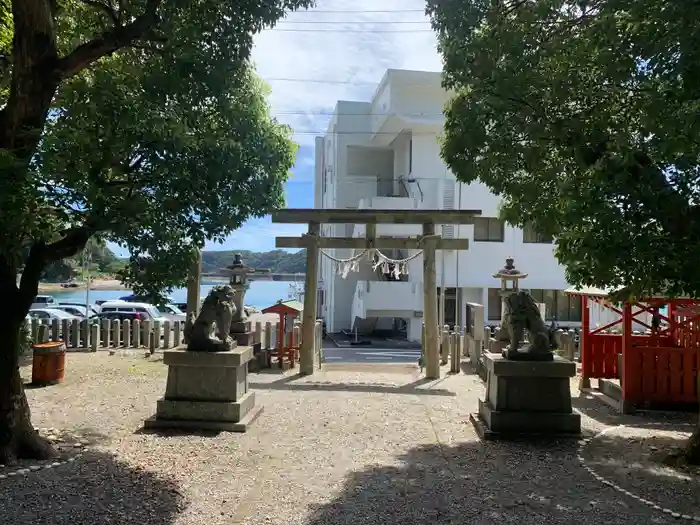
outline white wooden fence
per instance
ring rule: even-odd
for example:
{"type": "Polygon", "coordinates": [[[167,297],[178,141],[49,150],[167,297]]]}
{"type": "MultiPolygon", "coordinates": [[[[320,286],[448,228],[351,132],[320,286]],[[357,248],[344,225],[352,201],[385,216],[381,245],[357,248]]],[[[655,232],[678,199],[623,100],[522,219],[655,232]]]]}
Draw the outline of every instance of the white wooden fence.
{"type": "MultiPolygon", "coordinates": [[[[27,322],[33,343],[56,341],[63,341],[69,350],[96,351],[100,349],[135,349],[144,348],[154,350],[173,348],[183,343],[183,324],[179,322],[157,322],[133,320],[102,320],[98,323],[75,319],[71,320],[43,320],[33,319],[27,322]]],[[[255,333],[255,343],[261,343],[262,350],[273,350],[276,346],[279,335],[278,323],[268,322],[256,322],[253,326],[255,333]]],[[[315,351],[318,361],[322,362],[322,324],[320,320],[315,325],[315,351]]],[[[295,323],[285,335],[287,343],[293,332],[295,341],[301,341],[301,323],[295,323]]]]}

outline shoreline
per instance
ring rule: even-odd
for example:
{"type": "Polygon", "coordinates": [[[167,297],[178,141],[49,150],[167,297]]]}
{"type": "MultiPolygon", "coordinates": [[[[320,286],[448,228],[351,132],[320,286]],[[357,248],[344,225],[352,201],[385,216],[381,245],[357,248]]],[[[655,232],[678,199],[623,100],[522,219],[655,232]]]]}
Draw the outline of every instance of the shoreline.
{"type": "MultiPolygon", "coordinates": [[[[85,283],[80,284],[75,287],[65,288],[61,286],[64,283],[40,282],[38,289],[40,294],[44,294],[60,292],[73,292],[86,291],[87,287],[85,283]]],[[[122,291],[129,289],[121,283],[121,281],[114,279],[102,279],[98,280],[95,280],[90,283],[90,291],[122,291]]]]}

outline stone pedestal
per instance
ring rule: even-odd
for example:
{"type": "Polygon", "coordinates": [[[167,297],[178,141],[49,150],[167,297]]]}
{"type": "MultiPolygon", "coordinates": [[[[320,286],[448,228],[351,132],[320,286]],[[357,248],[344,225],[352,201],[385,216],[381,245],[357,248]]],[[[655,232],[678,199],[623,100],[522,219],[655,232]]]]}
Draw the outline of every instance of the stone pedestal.
{"type": "Polygon", "coordinates": [[[252,323],[249,321],[244,321],[240,322],[236,322],[232,323],[230,331],[231,337],[235,339],[238,345],[247,346],[253,346],[255,338],[255,334],[252,328],[252,323]]]}
{"type": "Polygon", "coordinates": [[[570,378],[576,374],[576,364],[555,355],[554,361],[542,362],[520,361],[511,361],[497,355],[489,354],[484,356],[484,364],[487,374],[486,399],[479,402],[479,414],[471,414],[471,420],[482,439],[492,439],[525,436],[579,436],[581,431],[580,415],[572,412],[570,388],[570,378]]]}
{"type": "Polygon", "coordinates": [[[248,346],[239,346],[230,351],[213,353],[197,352],[189,352],[182,348],[165,351],[163,361],[168,367],[168,375],[165,396],[157,402],[157,414],[145,421],[145,428],[174,428],[200,430],[218,430],[238,432],[245,432],[249,426],[261,413],[263,407],[255,405],[255,393],[248,390],[248,362],[253,358],[253,348],[248,346]]]}
{"type": "Polygon", "coordinates": [[[488,351],[493,354],[501,354],[503,350],[505,350],[511,343],[507,341],[501,341],[497,339],[493,338],[489,340],[488,351]]]}

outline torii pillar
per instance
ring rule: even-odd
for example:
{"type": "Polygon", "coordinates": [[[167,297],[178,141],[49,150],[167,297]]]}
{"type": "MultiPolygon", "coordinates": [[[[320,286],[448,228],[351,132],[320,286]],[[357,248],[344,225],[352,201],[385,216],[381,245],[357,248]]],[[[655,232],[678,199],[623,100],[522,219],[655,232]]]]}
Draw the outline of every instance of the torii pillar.
{"type": "Polygon", "coordinates": [[[426,379],[438,379],[440,375],[440,348],[438,340],[438,302],[436,276],[436,248],[435,223],[429,222],[423,224],[423,278],[424,298],[423,315],[425,330],[425,355],[426,379]]]}

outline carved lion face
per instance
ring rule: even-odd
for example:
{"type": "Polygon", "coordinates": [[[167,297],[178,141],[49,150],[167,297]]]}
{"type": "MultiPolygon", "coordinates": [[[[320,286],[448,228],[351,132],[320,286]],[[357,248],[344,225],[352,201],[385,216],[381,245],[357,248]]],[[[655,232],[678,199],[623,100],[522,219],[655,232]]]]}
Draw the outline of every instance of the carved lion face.
{"type": "Polygon", "coordinates": [[[229,285],[217,285],[212,289],[212,293],[219,303],[226,302],[233,302],[236,293],[234,289],[229,285]]]}

